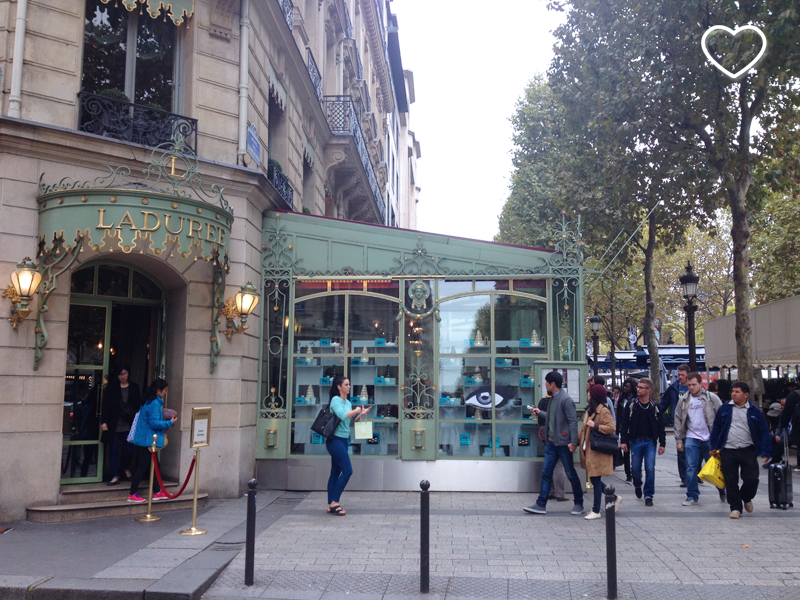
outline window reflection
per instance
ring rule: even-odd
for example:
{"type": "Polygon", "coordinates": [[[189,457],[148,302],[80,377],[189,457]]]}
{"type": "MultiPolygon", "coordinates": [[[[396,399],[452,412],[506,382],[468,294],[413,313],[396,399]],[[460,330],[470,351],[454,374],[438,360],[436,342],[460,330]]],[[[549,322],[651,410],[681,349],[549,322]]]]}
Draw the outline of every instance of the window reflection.
{"type": "Polygon", "coordinates": [[[491,308],[490,295],[478,295],[454,299],[441,303],[440,308],[441,321],[440,326],[440,352],[444,354],[479,353],[489,352],[489,338],[491,334],[491,308]]]}

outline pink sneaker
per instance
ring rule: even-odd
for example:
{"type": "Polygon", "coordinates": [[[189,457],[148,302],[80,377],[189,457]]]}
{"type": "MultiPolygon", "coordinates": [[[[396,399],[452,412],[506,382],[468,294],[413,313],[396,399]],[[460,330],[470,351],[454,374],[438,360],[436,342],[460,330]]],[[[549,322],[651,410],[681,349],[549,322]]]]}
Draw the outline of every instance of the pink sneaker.
{"type": "Polygon", "coordinates": [[[135,494],[128,496],[127,501],[129,503],[145,503],[146,501],[145,499],[141,497],[138,493],[135,493],[135,494]]]}
{"type": "Polygon", "coordinates": [[[153,501],[155,501],[168,500],[169,498],[163,490],[162,490],[158,492],[159,493],[153,495],[153,501]]]}

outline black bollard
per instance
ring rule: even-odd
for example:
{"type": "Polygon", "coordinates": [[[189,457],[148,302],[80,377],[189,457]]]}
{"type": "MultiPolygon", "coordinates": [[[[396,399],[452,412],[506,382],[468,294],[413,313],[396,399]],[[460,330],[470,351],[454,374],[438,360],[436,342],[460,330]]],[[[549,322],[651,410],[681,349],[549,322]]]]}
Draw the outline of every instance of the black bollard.
{"type": "Polygon", "coordinates": [[[251,479],[248,484],[249,491],[247,495],[247,507],[245,561],[245,586],[252,586],[254,583],[254,555],[255,537],[256,513],[257,479],[251,479]]]}
{"type": "Polygon", "coordinates": [[[430,566],[429,557],[430,553],[429,538],[429,515],[430,511],[429,494],[430,483],[426,480],[420,482],[421,491],[420,534],[420,593],[429,594],[430,580],[430,566]]]}
{"type": "Polygon", "coordinates": [[[613,485],[608,485],[604,489],[606,505],[606,540],[607,562],[607,600],[617,600],[617,572],[616,549],[615,510],[615,489],[613,485]]]}

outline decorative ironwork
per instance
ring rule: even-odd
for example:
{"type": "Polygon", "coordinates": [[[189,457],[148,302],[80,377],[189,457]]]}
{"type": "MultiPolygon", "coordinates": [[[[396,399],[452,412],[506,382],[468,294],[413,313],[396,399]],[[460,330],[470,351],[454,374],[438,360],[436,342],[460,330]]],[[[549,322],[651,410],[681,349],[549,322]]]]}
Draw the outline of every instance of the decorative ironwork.
{"type": "Polygon", "coordinates": [[[293,199],[294,191],[287,177],[276,166],[271,164],[268,168],[267,173],[267,178],[268,180],[284,200],[290,210],[294,210],[293,199]]]}
{"type": "Polygon", "coordinates": [[[82,92],[79,94],[80,112],[78,129],[88,133],[152,147],[171,141],[176,134],[180,135],[194,155],[197,151],[197,120],[158,109],[135,104],[123,100],[82,92]]]}
{"type": "Polygon", "coordinates": [[[435,399],[433,394],[435,387],[432,383],[432,379],[421,365],[421,358],[416,356],[416,360],[405,373],[405,383],[403,387],[403,418],[407,420],[428,420],[434,418],[435,399]]]}
{"type": "Polygon", "coordinates": [[[282,12],[290,32],[294,31],[293,30],[294,6],[292,0],[277,0],[277,1],[282,12]]]}
{"type": "MultiPolygon", "coordinates": [[[[147,12],[151,18],[156,19],[161,16],[161,10],[163,7],[165,20],[168,16],[173,22],[177,26],[182,24],[184,20],[192,16],[194,12],[194,0],[122,0],[122,3],[128,11],[134,11],[137,7],[137,3],[141,4],[140,10],[145,7],[147,12]]],[[[103,4],[108,4],[112,0],[102,0],[103,4]]]]}
{"type": "Polygon", "coordinates": [[[354,33],[353,26],[349,12],[349,10],[346,2],[342,2],[341,5],[343,8],[344,17],[345,33],[346,37],[352,39],[354,38],[354,33]]]}
{"type": "Polygon", "coordinates": [[[34,341],[34,371],[38,370],[40,362],[43,356],[43,351],[49,341],[49,337],[43,315],[49,310],[47,303],[50,296],[58,287],[58,277],[70,268],[82,250],[84,239],[84,234],[78,234],[74,240],[75,244],[71,247],[64,246],[64,235],[57,237],[54,241],[52,251],[39,256],[40,260],[38,268],[42,275],[42,279],[38,289],[39,298],[34,341]],[[59,270],[55,271],[57,266],[71,256],[65,266],[59,270]]]}
{"type": "Polygon", "coordinates": [[[259,417],[269,419],[287,419],[286,389],[287,383],[288,330],[285,325],[288,315],[288,302],[290,281],[286,279],[269,279],[264,281],[265,316],[264,347],[263,362],[264,368],[263,395],[259,408],[259,417]]]}
{"type": "Polygon", "coordinates": [[[356,146],[357,151],[368,180],[369,186],[372,192],[375,203],[382,222],[386,220],[385,214],[386,210],[383,199],[372,162],[368,152],[354,104],[350,95],[337,95],[335,96],[325,96],[323,103],[331,132],[335,135],[352,135],[356,146]]]}
{"type": "Polygon", "coordinates": [[[322,77],[313,55],[311,48],[307,48],[307,70],[318,99],[322,103],[322,77]]]}
{"type": "Polygon", "coordinates": [[[572,361],[580,359],[576,354],[579,347],[574,343],[577,331],[577,310],[578,282],[577,278],[555,278],[552,284],[554,302],[553,303],[553,313],[555,332],[555,339],[559,339],[558,360],[572,361]]]}
{"type": "Polygon", "coordinates": [[[218,205],[233,218],[233,209],[224,197],[224,189],[213,183],[208,190],[199,173],[199,163],[193,150],[186,145],[181,135],[177,132],[170,141],[161,144],[152,151],[150,160],[146,169],[142,171],[143,177],[134,177],[129,167],[107,167],[109,172],[90,181],[80,181],[65,177],[56,183],[48,185],[43,182],[44,172],[40,177],[38,188],[39,196],[55,192],[84,189],[113,189],[124,188],[169,194],[188,199],[204,199],[218,205]]]}
{"type": "Polygon", "coordinates": [[[584,258],[583,251],[584,245],[581,232],[581,216],[576,217],[575,228],[571,228],[571,223],[567,221],[565,211],[562,211],[562,218],[556,233],[556,241],[549,244],[556,251],[550,258],[550,264],[553,269],[553,273],[561,276],[577,275],[583,264],[584,258]]]}
{"type": "Polygon", "coordinates": [[[210,373],[213,374],[215,368],[218,363],[218,357],[221,351],[219,327],[221,319],[224,302],[224,297],[226,276],[229,271],[228,259],[227,254],[221,259],[218,251],[214,248],[212,267],[213,267],[212,282],[212,328],[210,340],[211,345],[210,350],[210,373]]]}

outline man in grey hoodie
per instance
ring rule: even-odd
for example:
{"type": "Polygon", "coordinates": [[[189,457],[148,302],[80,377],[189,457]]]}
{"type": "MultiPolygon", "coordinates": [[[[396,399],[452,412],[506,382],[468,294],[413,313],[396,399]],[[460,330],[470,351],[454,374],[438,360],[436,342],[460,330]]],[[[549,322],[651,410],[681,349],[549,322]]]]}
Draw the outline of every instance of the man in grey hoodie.
{"type": "Polygon", "coordinates": [[[558,460],[562,463],[573,490],[574,507],[570,514],[579,515],[583,512],[583,494],[582,485],[574,466],[573,454],[578,444],[578,434],[575,404],[567,392],[563,389],[563,378],[558,372],[552,371],[545,376],[546,391],[553,395],[546,412],[534,409],[534,413],[546,419],[546,434],[543,438],[545,442],[544,459],[540,495],[534,505],[522,508],[525,512],[537,514],[546,514],[546,504],[552,484],[554,470],[558,460]]]}

